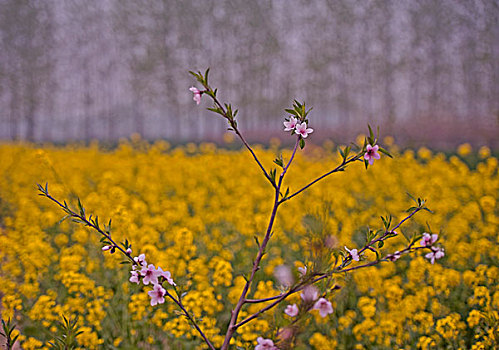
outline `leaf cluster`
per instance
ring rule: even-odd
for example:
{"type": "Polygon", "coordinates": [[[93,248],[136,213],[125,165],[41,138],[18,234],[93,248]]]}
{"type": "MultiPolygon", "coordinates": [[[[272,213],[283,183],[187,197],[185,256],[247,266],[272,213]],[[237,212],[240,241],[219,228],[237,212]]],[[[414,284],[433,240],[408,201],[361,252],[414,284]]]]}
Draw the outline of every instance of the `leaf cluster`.
{"type": "Polygon", "coordinates": [[[54,338],[53,342],[48,342],[51,349],[62,350],[72,350],[78,348],[78,343],[76,337],[84,332],[82,331],[78,331],[78,327],[77,324],[78,320],[78,316],[68,319],[63,315],[63,322],[58,321],[56,325],[57,329],[57,333],[53,336],[54,338]]]}
{"type": "Polygon", "coordinates": [[[9,319],[6,323],[3,319],[1,320],[2,326],[2,331],[0,331],[0,336],[4,337],[5,339],[5,345],[8,350],[12,349],[19,336],[19,334],[15,335],[17,336],[12,337],[12,335],[16,326],[15,324],[11,325],[11,320],[9,319]]]}

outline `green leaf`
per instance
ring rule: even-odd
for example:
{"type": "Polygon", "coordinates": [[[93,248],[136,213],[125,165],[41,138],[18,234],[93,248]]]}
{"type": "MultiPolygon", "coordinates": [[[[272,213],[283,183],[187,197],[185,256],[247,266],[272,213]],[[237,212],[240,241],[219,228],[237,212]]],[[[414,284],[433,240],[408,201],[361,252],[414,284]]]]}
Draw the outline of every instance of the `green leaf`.
{"type": "Polygon", "coordinates": [[[69,214],[60,219],[57,223],[58,225],[60,224],[67,219],[71,217],[71,215],[69,214]]]}
{"type": "Polygon", "coordinates": [[[208,84],[208,77],[210,69],[211,68],[207,68],[206,72],[205,70],[204,81],[207,86],[208,84]]]}
{"type": "Polygon", "coordinates": [[[258,238],[255,234],[254,238],[256,243],[258,247],[259,249],[260,247],[260,243],[258,238]]]}
{"type": "Polygon", "coordinates": [[[391,158],[393,158],[393,157],[389,152],[384,149],[380,147],[379,148],[378,150],[382,153],[386,155],[391,158]]]}
{"type": "Polygon", "coordinates": [[[401,230],[400,230],[405,238],[406,238],[406,239],[409,243],[411,241],[411,237],[406,234],[406,233],[401,230]]]}
{"type": "Polygon", "coordinates": [[[383,222],[384,227],[387,228],[387,221],[382,215],[381,218],[383,222]]]}
{"type": "Polygon", "coordinates": [[[369,135],[369,140],[372,146],[375,146],[373,145],[374,141],[374,134],[370,125],[368,123],[369,135]]]}
{"type": "Polygon", "coordinates": [[[284,166],[283,162],[282,155],[280,157],[275,159],[273,162],[279,166],[282,167],[284,166]]]}
{"type": "Polygon", "coordinates": [[[303,138],[300,138],[299,145],[300,143],[300,147],[302,150],[305,146],[305,142],[303,138]]]}
{"type": "Polygon", "coordinates": [[[345,160],[348,156],[350,152],[351,148],[351,146],[347,146],[344,151],[344,158],[345,160]]]}
{"type": "Polygon", "coordinates": [[[382,240],[378,242],[378,248],[382,248],[384,245],[384,241],[382,240]]]}
{"type": "Polygon", "coordinates": [[[80,213],[80,216],[83,218],[85,218],[85,210],[79,198],[78,199],[78,205],[80,213]]]}
{"type": "Polygon", "coordinates": [[[408,192],[405,193],[416,203],[417,203],[417,201],[415,197],[413,196],[408,192]]]}

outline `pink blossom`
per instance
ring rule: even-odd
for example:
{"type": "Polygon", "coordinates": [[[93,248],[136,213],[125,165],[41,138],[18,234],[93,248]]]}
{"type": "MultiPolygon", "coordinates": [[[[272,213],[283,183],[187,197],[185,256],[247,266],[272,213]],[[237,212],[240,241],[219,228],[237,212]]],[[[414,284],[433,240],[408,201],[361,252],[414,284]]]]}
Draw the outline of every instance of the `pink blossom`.
{"type": "Polygon", "coordinates": [[[313,308],[315,310],[319,310],[320,315],[324,318],[325,317],[329,314],[333,313],[333,309],[332,305],[328,300],[324,298],[320,298],[315,304],[313,308]]]}
{"type": "Polygon", "coordinates": [[[102,251],[106,251],[111,249],[112,248],[114,247],[111,245],[107,245],[103,247],[102,246],[102,251]]]}
{"type": "Polygon", "coordinates": [[[145,254],[141,254],[137,257],[134,257],[134,260],[136,264],[140,267],[147,266],[147,263],[145,259],[145,254]]]}
{"type": "Polygon", "coordinates": [[[158,284],[158,276],[159,276],[158,272],[153,264],[149,264],[147,267],[143,266],[140,272],[141,275],[144,276],[143,280],[143,284],[147,286],[150,282],[154,285],[158,284]]]}
{"type": "Polygon", "coordinates": [[[293,275],[290,268],[286,265],[280,265],[276,267],[274,271],[274,275],[278,281],[280,283],[284,286],[289,286],[293,284],[294,280],[293,275]]]}
{"type": "Polygon", "coordinates": [[[380,155],[378,152],[379,146],[377,145],[372,146],[369,144],[368,143],[366,152],[364,155],[364,159],[368,161],[370,165],[372,165],[374,161],[374,159],[380,159],[380,155]]]}
{"type": "Polygon", "coordinates": [[[285,121],[283,122],[285,127],[284,131],[289,131],[294,130],[298,122],[298,119],[292,116],[291,115],[289,121],[285,121]]]}
{"type": "Polygon", "coordinates": [[[394,252],[396,253],[387,256],[387,259],[393,262],[397,260],[401,257],[401,253],[398,251],[394,252]]]}
{"type": "Polygon", "coordinates": [[[303,290],[301,294],[301,298],[306,302],[311,302],[317,300],[318,296],[318,292],[316,287],[312,285],[307,285],[303,290]]]}
{"type": "Polygon", "coordinates": [[[296,129],[295,132],[303,138],[307,138],[308,134],[312,133],[314,130],[310,128],[307,128],[307,126],[306,122],[302,122],[304,123],[299,123],[296,125],[296,129]]]}
{"type": "Polygon", "coordinates": [[[131,248],[127,248],[126,251],[126,253],[130,255],[132,253],[132,249],[131,248]]]}
{"type": "Polygon", "coordinates": [[[431,252],[425,255],[425,257],[431,261],[431,264],[434,264],[435,260],[438,259],[442,258],[445,254],[444,253],[444,249],[439,247],[431,247],[431,252]]]}
{"type": "Polygon", "coordinates": [[[307,267],[305,266],[303,267],[298,267],[298,270],[302,276],[305,276],[307,272],[307,267]]]}
{"type": "Polygon", "coordinates": [[[360,256],[358,254],[358,250],[356,249],[349,250],[345,245],[346,252],[347,250],[348,252],[351,256],[353,260],[358,261],[360,260],[360,256]]]}
{"type": "Polygon", "coordinates": [[[430,234],[425,232],[423,235],[421,242],[420,241],[421,246],[430,246],[437,241],[438,237],[438,234],[430,234]]]}
{"type": "Polygon", "coordinates": [[[291,339],[294,335],[295,333],[295,329],[294,331],[293,327],[286,327],[278,330],[277,336],[284,342],[291,339]]]}
{"type": "Polygon", "coordinates": [[[258,337],[257,340],[258,344],[255,348],[255,350],[277,350],[279,349],[275,346],[274,345],[273,341],[269,339],[265,339],[261,337],[258,337]]]}
{"type": "Polygon", "coordinates": [[[294,317],[298,315],[299,311],[298,306],[295,304],[291,304],[293,305],[288,305],[285,309],[284,313],[291,317],[294,317]]]}
{"type": "Polygon", "coordinates": [[[160,276],[166,279],[170,285],[175,286],[176,286],[176,284],[171,277],[171,273],[168,271],[163,271],[161,267],[158,267],[157,270],[158,277],[160,276]]]}
{"type": "Polygon", "coordinates": [[[161,304],[165,302],[164,296],[166,295],[166,291],[161,285],[157,284],[155,284],[153,290],[148,292],[148,294],[151,298],[151,306],[155,306],[157,303],[161,304]]]}
{"type": "Polygon", "coordinates": [[[193,91],[193,100],[199,105],[201,101],[202,92],[194,86],[189,89],[192,93],[193,91]]]}
{"type": "Polygon", "coordinates": [[[132,275],[129,280],[130,282],[139,284],[140,283],[140,279],[138,271],[132,271],[130,272],[132,275]]]}

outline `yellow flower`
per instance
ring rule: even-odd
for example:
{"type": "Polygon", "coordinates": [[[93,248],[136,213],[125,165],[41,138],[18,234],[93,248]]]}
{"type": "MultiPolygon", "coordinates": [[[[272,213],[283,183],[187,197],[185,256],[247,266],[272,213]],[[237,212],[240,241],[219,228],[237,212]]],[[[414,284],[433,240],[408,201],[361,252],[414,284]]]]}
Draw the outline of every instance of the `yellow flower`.
{"type": "Polygon", "coordinates": [[[459,145],[457,149],[457,153],[461,156],[466,156],[470,154],[472,150],[472,148],[470,144],[469,143],[465,143],[460,145],[459,145]]]}

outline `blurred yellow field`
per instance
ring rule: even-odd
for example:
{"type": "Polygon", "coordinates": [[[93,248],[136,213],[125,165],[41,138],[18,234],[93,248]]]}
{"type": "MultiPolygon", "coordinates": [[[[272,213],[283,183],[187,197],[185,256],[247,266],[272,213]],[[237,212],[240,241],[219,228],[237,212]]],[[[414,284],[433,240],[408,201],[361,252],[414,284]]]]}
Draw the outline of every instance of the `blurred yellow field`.
{"type": "MultiPolygon", "coordinates": [[[[104,151],[96,144],[88,147],[72,145],[62,147],[7,144],[0,145],[0,312],[3,319],[12,318],[18,326],[22,350],[46,347],[62,317],[79,316],[81,349],[187,349],[204,348],[196,332],[177,312],[172,302],[151,308],[147,291],[129,282],[130,272],[118,254],[102,254],[98,233],[69,221],[59,222],[65,214],[47,199],[37,196],[36,183],[47,184],[53,196],[74,205],[78,196],[88,211],[106,222],[112,217],[114,237],[121,241],[128,238],[135,253],[145,253],[150,261],[170,271],[178,284],[188,288],[183,304],[199,318],[199,323],[217,347],[221,346],[232,303],[236,302],[257,249],[254,236],[262,236],[267,224],[273,198],[273,191],[246,151],[217,148],[214,144],[188,145],[173,148],[162,140],[151,145],[138,138],[104,151]]],[[[400,151],[388,138],[386,142],[395,159],[383,157],[366,171],[361,163],[351,165],[345,172],[332,175],[292,201],[286,202],[278,215],[273,237],[259,273],[253,297],[261,298],[278,294],[280,289],[272,273],[277,265],[303,266],[312,255],[313,241],[325,236],[332,237],[334,248],[355,247],[364,243],[366,227],[377,228],[383,226],[379,216],[391,214],[400,220],[412,203],[407,193],[427,199],[434,214],[421,213],[401,230],[408,235],[431,230],[439,234],[439,241],[445,248],[445,257],[432,264],[420,253],[338,277],[336,282],[340,287],[333,300],[334,313],[325,318],[312,317],[297,342],[297,349],[459,349],[489,349],[497,346],[499,317],[499,234],[499,164],[486,147],[476,151],[465,145],[449,156],[425,149],[400,151]]],[[[339,163],[340,159],[331,142],[320,147],[308,144],[290,169],[285,185],[294,191],[339,163]]],[[[284,317],[282,306],[241,328],[235,338],[234,346],[253,349],[259,336],[271,336],[276,322],[284,317]]],[[[266,168],[270,169],[278,152],[289,158],[290,153],[275,143],[270,148],[254,147],[266,168]]],[[[400,235],[382,248],[391,252],[405,245],[405,239],[400,235]]],[[[252,306],[243,311],[242,317],[253,312],[252,306]]]]}

